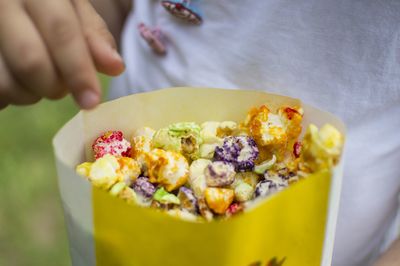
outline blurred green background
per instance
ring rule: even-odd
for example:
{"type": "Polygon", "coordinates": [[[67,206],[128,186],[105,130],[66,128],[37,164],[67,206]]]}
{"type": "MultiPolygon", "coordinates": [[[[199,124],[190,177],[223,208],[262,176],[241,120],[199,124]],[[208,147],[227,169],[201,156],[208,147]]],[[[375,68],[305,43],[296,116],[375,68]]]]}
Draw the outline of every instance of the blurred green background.
{"type": "MultiPolygon", "coordinates": [[[[0,266],[39,265],[55,265],[60,266],[71,265],[66,232],[58,189],[56,173],[52,150],[52,136],[79,110],[69,96],[62,100],[55,102],[44,100],[34,106],[24,107],[10,107],[0,112],[0,266]]],[[[103,88],[107,88],[109,79],[100,75],[103,88]]]]}

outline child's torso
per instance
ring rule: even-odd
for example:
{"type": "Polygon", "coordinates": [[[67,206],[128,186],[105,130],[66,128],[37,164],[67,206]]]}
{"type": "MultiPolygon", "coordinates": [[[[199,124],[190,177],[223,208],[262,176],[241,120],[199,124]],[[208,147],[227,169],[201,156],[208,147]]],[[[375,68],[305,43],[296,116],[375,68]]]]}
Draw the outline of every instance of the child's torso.
{"type": "Polygon", "coordinates": [[[174,17],[161,6],[160,1],[148,0],[136,0],[135,11],[130,17],[124,31],[123,52],[128,71],[115,82],[114,97],[136,92],[174,86],[197,86],[254,89],[265,90],[298,98],[317,107],[327,110],[341,117],[349,127],[347,162],[335,255],[334,265],[362,263],[379,244],[384,233],[383,227],[390,221],[400,187],[400,169],[398,165],[400,144],[399,130],[400,126],[400,70],[400,1],[325,1],[315,0],[298,2],[289,0],[268,0],[264,1],[236,0],[198,1],[205,21],[200,25],[192,25],[174,17]],[[149,26],[159,26],[167,38],[167,54],[163,56],[156,55],[138,33],[137,26],[142,22],[149,26]]]}

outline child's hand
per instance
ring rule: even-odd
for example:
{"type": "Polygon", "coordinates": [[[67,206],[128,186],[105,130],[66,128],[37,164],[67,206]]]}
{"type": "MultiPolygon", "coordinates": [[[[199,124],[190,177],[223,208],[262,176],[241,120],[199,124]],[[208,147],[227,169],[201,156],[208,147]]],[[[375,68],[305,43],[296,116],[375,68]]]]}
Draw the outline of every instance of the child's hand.
{"type": "Polygon", "coordinates": [[[10,104],[22,105],[35,103],[42,98],[58,99],[70,92],[82,108],[91,108],[99,103],[101,91],[99,82],[96,75],[96,70],[109,75],[119,75],[124,69],[124,64],[116,49],[115,42],[102,19],[95,11],[88,0],[0,0],[0,110],[10,104]]]}

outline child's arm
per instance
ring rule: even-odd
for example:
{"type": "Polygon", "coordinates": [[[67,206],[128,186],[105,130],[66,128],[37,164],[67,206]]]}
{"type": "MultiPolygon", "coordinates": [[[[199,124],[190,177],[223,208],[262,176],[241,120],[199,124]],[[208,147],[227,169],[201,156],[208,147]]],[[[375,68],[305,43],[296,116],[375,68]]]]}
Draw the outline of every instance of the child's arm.
{"type": "Polygon", "coordinates": [[[400,239],[397,239],[391,246],[388,251],[384,253],[374,265],[377,266],[396,266],[400,265],[400,239]]]}
{"type": "MultiPolygon", "coordinates": [[[[109,75],[118,75],[124,70],[123,62],[117,51],[114,39],[108,30],[103,20],[95,10],[89,0],[0,0],[0,109],[10,104],[31,104],[43,98],[57,99],[70,92],[82,108],[92,108],[100,101],[100,85],[96,74],[96,70],[109,75]]],[[[116,35],[121,30],[123,13],[127,9],[122,7],[126,0],[111,1],[107,0],[91,1],[100,9],[116,35]],[[121,16],[117,15],[121,12],[121,16]]]]}

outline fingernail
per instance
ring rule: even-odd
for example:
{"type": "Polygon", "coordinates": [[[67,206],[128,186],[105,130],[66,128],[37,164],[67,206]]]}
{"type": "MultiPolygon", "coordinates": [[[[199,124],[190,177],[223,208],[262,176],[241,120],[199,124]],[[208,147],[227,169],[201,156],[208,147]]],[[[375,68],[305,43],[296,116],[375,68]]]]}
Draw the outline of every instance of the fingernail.
{"type": "Polygon", "coordinates": [[[99,95],[95,92],[91,90],[84,90],[78,97],[78,103],[82,109],[91,109],[93,108],[99,103],[100,99],[99,95]]]}

